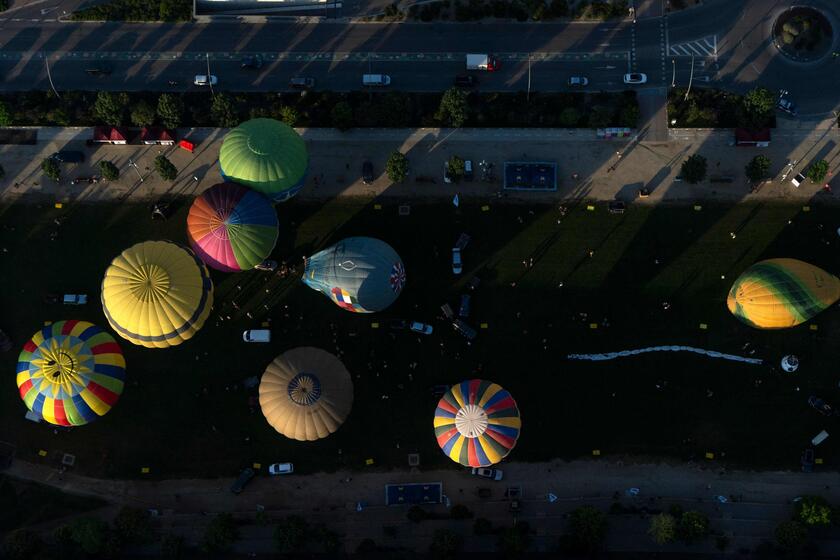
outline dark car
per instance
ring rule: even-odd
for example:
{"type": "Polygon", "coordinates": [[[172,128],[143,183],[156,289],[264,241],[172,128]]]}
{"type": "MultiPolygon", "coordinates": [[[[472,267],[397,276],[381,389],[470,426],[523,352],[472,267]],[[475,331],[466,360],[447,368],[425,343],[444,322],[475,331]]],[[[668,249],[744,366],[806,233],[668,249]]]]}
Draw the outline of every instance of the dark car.
{"type": "Polygon", "coordinates": [[[813,472],[815,461],[815,453],[813,448],[807,448],[803,453],[801,457],[801,468],[802,472],[813,472]]]}
{"type": "Polygon", "coordinates": [[[477,79],[475,76],[462,74],[455,77],[454,84],[459,87],[475,87],[477,84],[477,79]]]}
{"type": "Polygon", "coordinates": [[[251,467],[245,469],[241,472],[236,480],[231,487],[231,491],[235,494],[240,494],[249,481],[254,477],[256,473],[251,467]]]}
{"type": "Polygon", "coordinates": [[[315,87],[315,79],[310,77],[292,77],[288,85],[293,89],[311,89],[315,87]]]}
{"type": "Polygon", "coordinates": [[[112,72],[112,68],[108,65],[104,64],[100,64],[100,65],[89,67],[85,69],[85,72],[90,75],[100,76],[103,75],[110,75],[112,72]]]}
{"type": "Polygon", "coordinates": [[[408,321],[401,319],[395,319],[390,321],[389,325],[390,329],[395,330],[405,330],[408,326],[408,321]]]}
{"type": "Polygon", "coordinates": [[[55,160],[62,163],[78,163],[83,162],[85,158],[83,152],[79,151],[69,150],[62,150],[52,154],[50,157],[55,160]]]}
{"type": "Polygon", "coordinates": [[[79,177],[75,177],[71,182],[72,185],[83,184],[85,183],[90,184],[98,183],[100,178],[93,176],[88,177],[82,176],[79,177]]]}
{"type": "Polygon", "coordinates": [[[813,408],[822,414],[826,416],[832,416],[836,414],[833,407],[822,399],[812,395],[808,399],[808,404],[813,408]]]}
{"type": "Polygon", "coordinates": [[[470,313],[470,309],[471,297],[469,294],[462,294],[460,301],[459,312],[459,316],[463,318],[468,318],[470,313]]]}
{"type": "Polygon", "coordinates": [[[246,69],[260,69],[263,64],[263,58],[259,55],[251,55],[243,57],[241,64],[241,68],[246,69]]]}
{"type": "Polygon", "coordinates": [[[371,184],[374,180],[373,164],[369,161],[364,161],[362,168],[362,179],[365,184],[371,184]]]}
{"type": "Polygon", "coordinates": [[[792,116],[797,116],[797,110],[796,106],[790,98],[788,97],[789,93],[787,90],[781,90],[779,98],[777,102],[777,108],[782,111],[787,113],[792,116]]]}

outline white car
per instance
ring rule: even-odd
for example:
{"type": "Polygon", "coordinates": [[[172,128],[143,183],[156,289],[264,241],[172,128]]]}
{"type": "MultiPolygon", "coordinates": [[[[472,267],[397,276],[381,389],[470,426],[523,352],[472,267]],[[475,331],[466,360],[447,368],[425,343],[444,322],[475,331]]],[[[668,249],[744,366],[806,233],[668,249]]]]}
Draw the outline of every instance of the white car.
{"type": "Polygon", "coordinates": [[[452,249],[452,269],[453,273],[457,275],[462,273],[462,269],[461,250],[456,247],[452,249]]]}
{"type": "Polygon", "coordinates": [[[214,75],[206,76],[208,75],[196,75],[194,79],[194,84],[198,86],[205,86],[210,85],[215,86],[218,82],[217,77],[214,75]]]}
{"type": "Polygon", "coordinates": [[[797,173],[793,179],[791,181],[794,186],[794,187],[798,188],[801,184],[801,183],[805,182],[806,178],[802,173],[797,173]]]}
{"type": "Polygon", "coordinates": [[[269,465],[269,474],[273,476],[278,475],[292,474],[294,471],[294,465],[291,463],[277,463],[269,465]]]}
{"type": "Polygon", "coordinates": [[[646,74],[640,73],[629,73],[624,75],[623,80],[624,84],[643,84],[647,82],[647,78],[646,74]]]}
{"type": "Polygon", "coordinates": [[[443,176],[445,184],[450,184],[452,183],[452,179],[449,170],[449,166],[447,161],[445,161],[444,164],[444,172],[443,176]]]}
{"type": "Polygon", "coordinates": [[[472,468],[471,473],[476,476],[492,480],[499,481],[503,479],[503,471],[499,469],[487,468],[472,468]]]}
{"type": "Polygon", "coordinates": [[[416,321],[412,321],[409,326],[409,328],[411,331],[426,335],[430,335],[433,331],[433,327],[431,325],[425,324],[421,322],[416,321]]]}
{"type": "Polygon", "coordinates": [[[587,86],[589,82],[587,77],[577,76],[571,76],[567,82],[568,86],[573,87],[580,87],[587,86]]]}
{"type": "Polygon", "coordinates": [[[243,337],[243,341],[251,343],[267,343],[271,341],[271,331],[268,329],[251,329],[243,332],[242,339],[243,337]]]}
{"type": "Polygon", "coordinates": [[[68,305],[86,305],[88,298],[86,294],[64,294],[63,297],[63,304],[68,305]]]}

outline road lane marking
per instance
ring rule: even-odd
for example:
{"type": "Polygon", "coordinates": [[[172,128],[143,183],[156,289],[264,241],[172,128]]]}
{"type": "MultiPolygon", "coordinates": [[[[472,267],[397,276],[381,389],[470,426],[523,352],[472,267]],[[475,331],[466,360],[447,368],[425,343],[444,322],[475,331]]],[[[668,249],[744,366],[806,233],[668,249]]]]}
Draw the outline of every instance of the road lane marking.
{"type": "Polygon", "coordinates": [[[717,57],[717,46],[716,35],[710,35],[699,39],[670,45],[669,53],[673,56],[717,57]]]}

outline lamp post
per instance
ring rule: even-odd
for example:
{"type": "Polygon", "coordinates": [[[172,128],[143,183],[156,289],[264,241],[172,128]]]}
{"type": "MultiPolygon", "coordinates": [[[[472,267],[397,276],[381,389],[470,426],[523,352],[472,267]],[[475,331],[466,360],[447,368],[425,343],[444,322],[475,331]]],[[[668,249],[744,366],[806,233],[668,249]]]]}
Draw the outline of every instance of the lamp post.
{"type": "Polygon", "coordinates": [[[128,160],[130,166],[134,166],[133,167],[137,173],[141,183],[144,182],[144,179],[141,173],[140,173],[136,163],[131,159],[128,160]]]}

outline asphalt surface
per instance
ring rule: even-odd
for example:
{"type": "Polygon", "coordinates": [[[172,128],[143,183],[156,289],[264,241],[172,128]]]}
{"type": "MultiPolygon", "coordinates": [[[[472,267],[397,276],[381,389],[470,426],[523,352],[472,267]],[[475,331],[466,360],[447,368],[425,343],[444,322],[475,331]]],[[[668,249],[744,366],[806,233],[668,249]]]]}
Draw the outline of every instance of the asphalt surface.
{"type": "MultiPolygon", "coordinates": [[[[589,90],[623,90],[622,75],[629,69],[648,74],[648,83],[635,88],[655,90],[660,97],[671,85],[686,86],[693,72],[692,87],[722,87],[743,91],[761,84],[771,89],[789,88],[805,117],[825,115],[838,108],[837,77],[838,59],[829,57],[815,64],[794,64],[777,53],[769,38],[773,19],[790,4],[779,0],[710,0],[698,7],[666,15],[659,0],[640,1],[636,20],[583,23],[497,23],[369,24],[329,21],[314,23],[275,21],[264,23],[223,22],[187,24],[68,23],[50,20],[55,11],[37,18],[37,13],[53,4],[33,2],[0,15],[0,90],[13,91],[49,87],[46,56],[56,89],[171,89],[170,81],[177,82],[176,89],[193,88],[194,75],[206,72],[209,57],[211,72],[219,78],[218,90],[285,90],[291,76],[304,75],[316,78],[320,89],[347,90],[361,88],[361,75],[366,72],[389,74],[394,89],[437,90],[449,86],[454,76],[465,71],[464,54],[468,52],[497,53],[503,64],[498,73],[478,73],[481,90],[526,90],[530,73],[532,91],[564,91],[569,75],[584,75],[590,79],[589,90]],[[240,59],[247,54],[261,54],[267,63],[259,70],[241,70],[240,59]],[[109,76],[91,77],[84,72],[94,61],[109,64],[113,70],[109,76]]],[[[837,25],[840,5],[813,0],[837,25]]]]}

